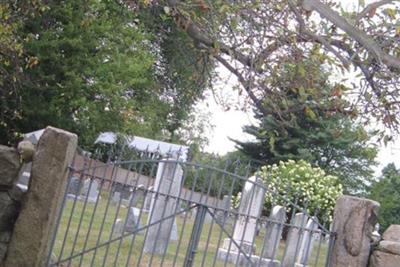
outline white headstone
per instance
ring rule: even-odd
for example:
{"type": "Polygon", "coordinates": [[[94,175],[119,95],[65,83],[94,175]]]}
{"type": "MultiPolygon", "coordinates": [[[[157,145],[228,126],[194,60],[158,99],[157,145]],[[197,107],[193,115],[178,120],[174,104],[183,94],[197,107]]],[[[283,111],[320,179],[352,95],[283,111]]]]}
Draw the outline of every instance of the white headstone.
{"type": "Polygon", "coordinates": [[[375,242],[379,242],[381,240],[381,236],[379,232],[380,226],[378,222],[375,226],[374,231],[372,233],[372,238],[375,242]]]}
{"type": "Polygon", "coordinates": [[[123,229],[124,221],[121,219],[119,218],[115,221],[114,230],[113,234],[117,236],[121,236],[123,233],[123,229]]]}
{"type": "Polygon", "coordinates": [[[144,245],[144,251],[151,253],[162,254],[166,251],[170,238],[173,225],[175,218],[173,217],[166,219],[165,218],[174,214],[177,210],[177,198],[181,189],[182,183],[183,171],[180,165],[174,162],[162,162],[159,163],[154,186],[155,193],[153,193],[148,220],[148,224],[155,223],[147,229],[147,233],[144,245]],[[155,222],[162,220],[160,221],[162,222],[156,223],[155,222]]]}
{"type": "MultiPolygon", "coordinates": [[[[234,229],[233,235],[233,239],[250,258],[255,249],[254,240],[256,236],[256,231],[257,219],[260,215],[263,207],[265,194],[265,188],[261,179],[254,176],[249,178],[246,182],[243,190],[239,208],[239,217],[234,229]]],[[[227,259],[229,262],[242,264],[246,264],[247,258],[232,241],[232,240],[228,238],[224,240],[223,247],[218,249],[218,258],[223,260],[227,259]]]]}
{"type": "Polygon", "coordinates": [[[88,179],[86,180],[85,180],[80,199],[86,201],[86,196],[87,198],[87,202],[96,202],[98,198],[98,182],[95,180],[88,179]]]}
{"type": "Polygon", "coordinates": [[[140,213],[140,209],[134,207],[130,207],[128,210],[128,211],[125,228],[124,230],[127,232],[132,232],[136,230],[140,227],[139,218],[140,213]]]}
{"type": "Polygon", "coordinates": [[[298,263],[299,263],[304,266],[308,265],[307,264],[313,249],[314,241],[313,235],[318,229],[317,217],[313,217],[309,219],[306,226],[306,230],[303,235],[302,240],[298,258],[298,263]]]}
{"type": "Polygon", "coordinates": [[[275,259],[279,249],[279,245],[285,221],[286,221],[286,211],[284,207],[280,206],[275,206],[272,210],[269,219],[271,220],[267,224],[264,246],[263,251],[261,256],[264,258],[275,259]]]}
{"type": "Polygon", "coordinates": [[[300,227],[304,228],[307,222],[307,218],[306,214],[302,213],[297,213],[291,221],[292,226],[289,231],[286,241],[286,247],[285,254],[283,258],[282,265],[284,267],[293,267],[295,264],[297,256],[299,253],[300,247],[302,243],[302,239],[303,231],[300,227]]]}

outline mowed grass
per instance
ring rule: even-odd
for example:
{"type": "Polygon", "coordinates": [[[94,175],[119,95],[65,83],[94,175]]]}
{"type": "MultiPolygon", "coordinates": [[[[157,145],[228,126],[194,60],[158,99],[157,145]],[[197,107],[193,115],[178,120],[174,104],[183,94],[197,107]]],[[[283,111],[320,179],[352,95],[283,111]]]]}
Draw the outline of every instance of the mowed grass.
{"type": "MultiPolygon", "coordinates": [[[[125,238],[112,232],[113,224],[118,217],[125,221],[128,209],[122,205],[118,206],[108,200],[108,193],[103,193],[96,207],[95,203],[86,203],[79,201],[67,200],[62,215],[53,250],[53,259],[62,260],[72,257],[69,266],[178,266],[183,266],[193,227],[194,221],[189,214],[177,216],[178,241],[170,241],[164,254],[160,255],[142,252],[145,236],[145,230],[135,234],[125,233],[125,238]]],[[[236,265],[216,258],[216,254],[223,241],[227,236],[218,224],[206,221],[203,225],[198,247],[194,260],[194,266],[234,266],[236,265]]],[[[309,266],[325,266],[327,247],[326,242],[315,242],[313,252],[309,261],[309,266]]],[[[255,242],[255,254],[260,255],[265,232],[261,231],[255,242]]],[[[281,240],[279,247],[277,259],[282,259],[286,244],[281,240]]],[[[147,212],[141,212],[140,223],[142,227],[147,225],[147,212]]],[[[233,222],[229,221],[224,227],[225,231],[232,234],[233,222]]],[[[138,203],[137,207],[141,207],[143,203],[138,203]]],[[[67,261],[61,266],[68,266],[67,261]]]]}

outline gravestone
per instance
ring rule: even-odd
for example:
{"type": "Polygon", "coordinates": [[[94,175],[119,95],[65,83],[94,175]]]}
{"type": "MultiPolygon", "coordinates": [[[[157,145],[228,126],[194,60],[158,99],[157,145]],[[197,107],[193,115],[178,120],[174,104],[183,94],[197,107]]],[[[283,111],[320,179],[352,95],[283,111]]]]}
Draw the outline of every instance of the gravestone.
{"type": "Polygon", "coordinates": [[[194,208],[192,208],[191,211],[191,219],[194,220],[195,220],[196,216],[197,216],[197,212],[198,208],[196,207],[194,208]]]}
{"type": "Polygon", "coordinates": [[[258,261],[262,261],[260,263],[261,266],[276,267],[280,266],[280,261],[276,260],[277,254],[278,256],[279,246],[280,242],[284,225],[286,221],[286,211],[284,207],[280,206],[275,206],[272,210],[268,220],[265,226],[266,228],[266,234],[265,234],[263,247],[261,251],[261,257],[255,256],[252,257],[252,260],[258,264],[258,261]]]}
{"type": "Polygon", "coordinates": [[[298,259],[298,263],[302,266],[307,266],[307,264],[313,249],[314,241],[313,235],[318,229],[318,225],[316,216],[311,218],[309,218],[306,226],[306,230],[303,235],[300,249],[298,259]]]}
{"type": "Polygon", "coordinates": [[[140,226],[139,218],[140,214],[140,209],[134,207],[130,207],[128,210],[128,211],[125,228],[124,230],[127,232],[132,232],[138,229],[140,226]]]}
{"type": "Polygon", "coordinates": [[[19,179],[17,183],[17,186],[21,188],[24,192],[26,192],[28,188],[30,179],[32,165],[32,161],[28,163],[22,164],[22,166],[20,170],[20,174],[19,179]]]}
{"type": "Polygon", "coordinates": [[[170,240],[177,241],[178,241],[179,236],[178,235],[178,231],[177,226],[176,219],[175,219],[173,224],[172,227],[171,231],[170,240]]]}
{"type": "Polygon", "coordinates": [[[375,241],[375,243],[379,242],[382,238],[379,232],[380,228],[380,226],[378,222],[375,226],[374,231],[373,233],[372,231],[372,239],[374,243],[375,241]]]}
{"type": "Polygon", "coordinates": [[[113,196],[112,197],[112,201],[113,203],[118,205],[120,203],[121,197],[121,193],[119,192],[114,192],[113,196]]]}
{"type": "Polygon", "coordinates": [[[149,211],[150,209],[151,203],[153,192],[152,192],[154,187],[152,186],[150,186],[145,194],[144,209],[144,210],[149,211]]]}
{"type": "Polygon", "coordinates": [[[261,179],[254,176],[249,178],[246,182],[243,190],[239,208],[239,217],[234,229],[233,236],[233,240],[241,247],[241,252],[239,249],[229,237],[225,239],[222,247],[218,249],[218,258],[223,260],[227,259],[228,262],[237,263],[241,265],[248,263],[248,259],[242,252],[246,253],[249,258],[255,249],[254,241],[256,233],[257,218],[260,216],[264,201],[265,188],[261,179]]]}
{"type": "Polygon", "coordinates": [[[79,178],[75,176],[74,176],[72,177],[71,177],[68,188],[68,194],[71,194],[75,196],[79,196],[80,195],[81,183],[79,178]]]}
{"type": "Polygon", "coordinates": [[[158,168],[154,186],[155,192],[152,197],[148,220],[148,224],[155,223],[154,225],[150,226],[147,230],[146,238],[144,244],[144,251],[150,253],[163,254],[167,247],[170,239],[171,230],[176,217],[172,217],[167,219],[164,219],[174,214],[177,209],[177,198],[181,189],[182,184],[183,171],[180,165],[174,162],[164,162],[160,161],[158,168]],[[162,222],[156,223],[155,222],[162,220],[160,221],[162,222]]]}
{"type": "Polygon", "coordinates": [[[282,267],[294,267],[302,242],[303,230],[307,222],[307,215],[303,213],[297,213],[290,222],[291,226],[286,241],[286,250],[283,259],[282,263],[282,267]]]}
{"type": "Polygon", "coordinates": [[[131,206],[137,206],[139,202],[144,201],[145,193],[145,189],[144,185],[140,184],[137,188],[134,189],[131,195],[131,198],[129,202],[131,206]]]}
{"type": "Polygon", "coordinates": [[[120,183],[117,182],[113,184],[113,192],[119,192],[122,199],[127,200],[130,198],[131,194],[132,191],[130,186],[120,183]]]}
{"type": "MultiPolygon", "coordinates": [[[[118,218],[115,222],[113,235],[120,236],[125,232],[129,232],[131,233],[135,231],[139,228],[141,227],[140,224],[139,219],[140,213],[140,209],[133,207],[128,208],[128,212],[127,216],[125,220],[120,218],[118,218]]],[[[136,233],[139,234],[143,234],[143,230],[136,233]]]]}
{"type": "Polygon", "coordinates": [[[229,212],[231,205],[230,197],[228,195],[224,195],[223,199],[219,203],[219,208],[222,210],[218,210],[216,214],[216,218],[218,221],[218,222],[222,223],[227,221],[227,217],[229,214],[229,212]]]}
{"type": "Polygon", "coordinates": [[[87,202],[89,202],[93,203],[97,201],[98,197],[98,182],[95,180],[88,179],[86,180],[85,180],[84,184],[80,198],[81,200],[86,201],[86,196],[87,198],[87,202]]]}
{"type": "Polygon", "coordinates": [[[124,221],[122,219],[118,218],[115,222],[114,226],[114,230],[113,235],[120,236],[123,234],[123,229],[124,221]]]}

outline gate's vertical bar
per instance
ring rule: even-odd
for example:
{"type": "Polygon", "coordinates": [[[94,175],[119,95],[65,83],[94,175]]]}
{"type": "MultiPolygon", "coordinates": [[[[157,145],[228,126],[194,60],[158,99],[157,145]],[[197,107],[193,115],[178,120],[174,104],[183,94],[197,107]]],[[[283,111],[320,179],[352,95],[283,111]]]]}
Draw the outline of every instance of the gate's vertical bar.
{"type": "Polygon", "coordinates": [[[193,228],[189,242],[188,248],[185,259],[184,264],[185,267],[189,267],[193,266],[195,254],[196,254],[199,241],[200,240],[201,232],[204,222],[205,216],[207,211],[206,207],[202,205],[198,205],[198,210],[196,214],[195,220],[193,228]]]}
{"type": "Polygon", "coordinates": [[[327,267],[331,267],[332,263],[331,260],[334,244],[336,240],[336,233],[330,232],[329,241],[328,251],[327,253],[326,262],[325,266],[327,267]]]}
{"type": "MultiPolygon", "coordinates": [[[[195,173],[194,180],[190,191],[190,195],[188,199],[188,205],[192,205],[193,196],[194,194],[197,183],[199,177],[199,173],[198,166],[194,165],[196,166],[193,166],[193,170],[195,173]]],[[[182,242],[182,238],[184,234],[184,230],[186,225],[187,217],[187,212],[185,215],[184,222],[183,222],[180,236],[176,251],[173,262],[172,266],[175,267],[176,263],[180,248],[180,246],[182,242]]],[[[193,211],[196,206],[195,206],[192,209],[193,211]]]]}

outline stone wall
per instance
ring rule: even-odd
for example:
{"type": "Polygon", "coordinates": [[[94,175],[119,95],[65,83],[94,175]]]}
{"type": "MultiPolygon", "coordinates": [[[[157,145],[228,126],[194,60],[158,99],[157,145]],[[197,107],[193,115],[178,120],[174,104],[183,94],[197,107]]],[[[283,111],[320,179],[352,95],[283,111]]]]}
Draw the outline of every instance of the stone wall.
{"type": "Polygon", "coordinates": [[[16,185],[16,183],[21,165],[18,151],[16,149],[9,147],[0,145],[0,264],[2,263],[6,255],[7,250],[16,219],[20,211],[22,192],[16,185]]]}
{"type": "Polygon", "coordinates": [[[374,248],[370,258],[369,265],[371,267],[396,267],[400,266],[400,225],[391,225],[383,234],[382,239],[375,248],[374,248]]]}

